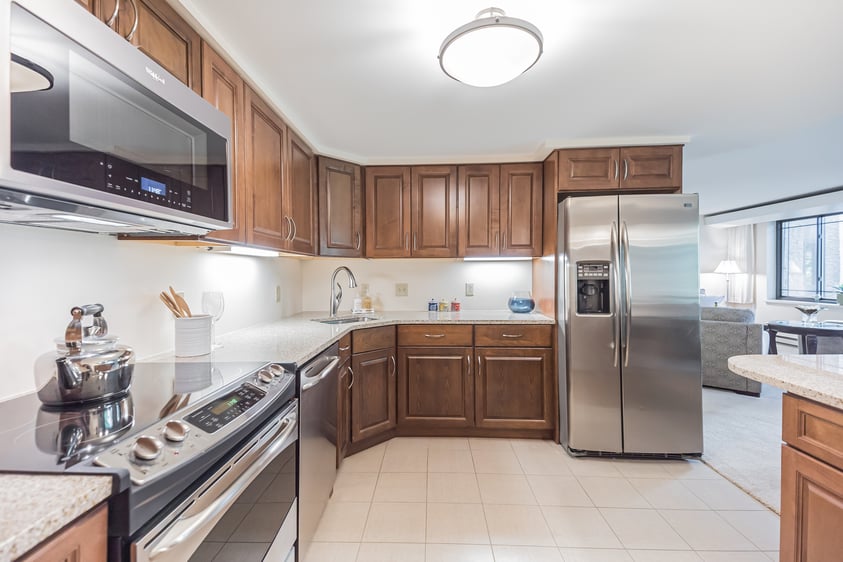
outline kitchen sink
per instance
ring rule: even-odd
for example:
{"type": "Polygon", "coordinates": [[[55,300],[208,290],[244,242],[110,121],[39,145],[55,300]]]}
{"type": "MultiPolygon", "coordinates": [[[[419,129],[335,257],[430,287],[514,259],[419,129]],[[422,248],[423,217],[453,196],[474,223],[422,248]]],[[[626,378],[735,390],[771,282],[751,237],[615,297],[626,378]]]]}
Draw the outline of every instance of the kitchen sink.
{"type": "Polygon", "coordinates": [[[313,321],[328,324],[342,324],[363,322],[381,319],[375,316],[357,315],[347,315],[345,316],[341,316],[322,318],[313,319],[313,321]]]}

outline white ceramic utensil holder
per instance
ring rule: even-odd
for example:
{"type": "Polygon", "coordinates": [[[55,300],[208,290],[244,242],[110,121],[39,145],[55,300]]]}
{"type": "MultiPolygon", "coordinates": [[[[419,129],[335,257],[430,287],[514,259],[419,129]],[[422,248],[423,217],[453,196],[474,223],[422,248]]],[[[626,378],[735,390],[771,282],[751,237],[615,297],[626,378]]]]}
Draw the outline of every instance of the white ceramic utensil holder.
{"type": "Polygon", "coordinates": [[[205,355],[211,353],[212,335],[212,315],[195,315],[194,317],[175,318],[175,356],[180,357],[191,357],[205,355]]]}

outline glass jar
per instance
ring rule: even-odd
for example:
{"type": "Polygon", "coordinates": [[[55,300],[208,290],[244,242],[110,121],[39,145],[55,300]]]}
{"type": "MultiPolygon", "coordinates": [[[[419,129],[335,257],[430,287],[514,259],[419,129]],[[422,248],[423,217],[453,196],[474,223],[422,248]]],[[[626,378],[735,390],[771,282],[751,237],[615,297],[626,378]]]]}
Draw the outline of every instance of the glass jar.
{"type": "Polygon", "coordinates": [[[531,295],[531,291],[514,291],[508,301],[508,308],[514,313],[530,313],[535,307],[535,302],[531,295]]]}

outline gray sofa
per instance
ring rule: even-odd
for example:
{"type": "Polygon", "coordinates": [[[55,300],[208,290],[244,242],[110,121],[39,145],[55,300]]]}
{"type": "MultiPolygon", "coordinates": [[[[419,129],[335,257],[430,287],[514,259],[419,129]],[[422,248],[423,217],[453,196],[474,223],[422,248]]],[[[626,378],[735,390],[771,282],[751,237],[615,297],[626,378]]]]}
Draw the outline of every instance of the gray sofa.
{"type": "Polygon", "coordinates": [[[728,369],[727,361],[730,356],[762,353],[762,326],[754,322],[755,318],[752,310],[721,307],[701,307],[701,341],[703,386],[732,390],[739,393],[760,396],[761,383],[735,374],[728,369]]]}

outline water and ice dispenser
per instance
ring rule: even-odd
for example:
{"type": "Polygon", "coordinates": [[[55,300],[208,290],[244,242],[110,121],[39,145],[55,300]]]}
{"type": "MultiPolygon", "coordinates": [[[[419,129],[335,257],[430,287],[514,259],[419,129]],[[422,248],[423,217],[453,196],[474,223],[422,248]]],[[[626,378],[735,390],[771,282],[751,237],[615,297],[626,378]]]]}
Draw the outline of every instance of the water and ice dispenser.
{"type": "Polygon", "coordinates": [[[610,277],[609,262],[577,262],[577,313],[581,315],[598,314],[610,314],[610,277]]]}

